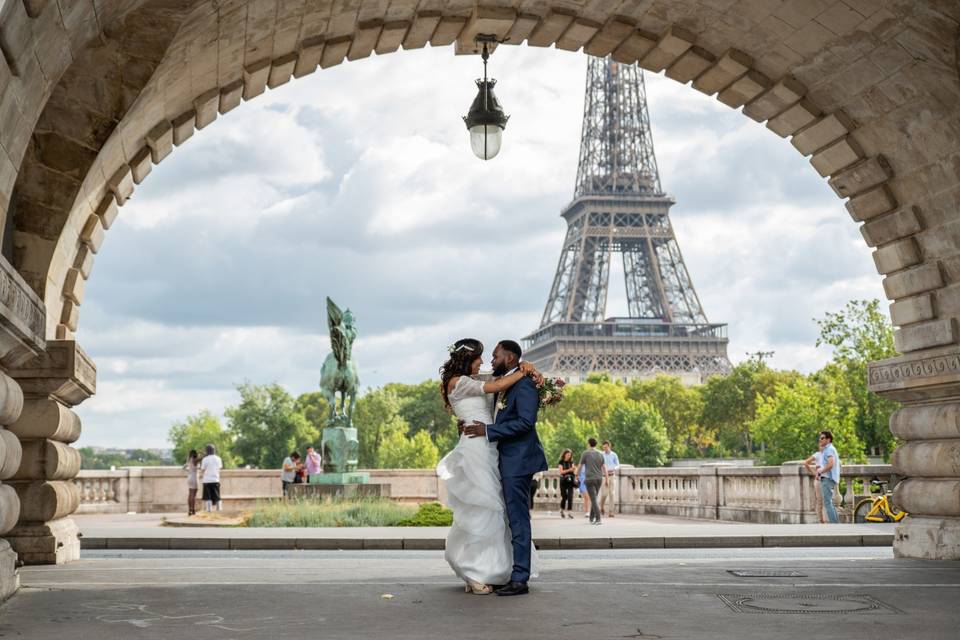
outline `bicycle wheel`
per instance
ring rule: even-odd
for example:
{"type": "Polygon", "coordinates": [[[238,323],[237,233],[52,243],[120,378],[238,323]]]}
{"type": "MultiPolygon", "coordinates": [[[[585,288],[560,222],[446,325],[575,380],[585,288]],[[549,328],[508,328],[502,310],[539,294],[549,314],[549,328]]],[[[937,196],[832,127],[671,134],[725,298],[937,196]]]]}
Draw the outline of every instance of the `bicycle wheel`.
{"type": "Polygon", "coordinates": [[[870,498],[864,498],[857,503],[853,514],[853,521],[856,523],[865,523],[869,522],[866,518],[867,514],[871,511],[873,504],[873,500],[870,498]]]}

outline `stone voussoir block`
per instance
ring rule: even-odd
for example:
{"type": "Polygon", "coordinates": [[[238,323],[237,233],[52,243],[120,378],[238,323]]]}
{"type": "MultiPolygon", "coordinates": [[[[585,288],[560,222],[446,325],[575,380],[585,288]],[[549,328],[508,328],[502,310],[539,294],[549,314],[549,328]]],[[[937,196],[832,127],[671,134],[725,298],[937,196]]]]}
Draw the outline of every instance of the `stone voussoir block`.
{"type": "Polygon", "coordinates": [[[397,51],[400,47],[411,25],[410,20],[392,20],[385,22],[381,31],[374,50],[379,56],[397,51]]]}
{"type": "Polygon", "coordinates": [[[218,108],[221,115],[225,114],[237,107],[241,104],[244,90],[244,82],[241,78],[224,86],[220,89],[219,96],[218,108]]]}
{"type": "Polygon", "coordinates": [[[694,33],[673,24],[659,40],[656,46],[651,50],[638,62],[640,66],[655,73],[659,73],[676,61],[689,49],[694,45],[696,39],[694,33]]]}
{"type": "Polygon", "coordinates": [[[883,156],[878,155],[859,162],[845,169],[830,179],[828,183],[837,195],[842,198],[855,196],[880,185],[892,177],[892,171],[888,162],[883,156]]]}
{"type": "Polygon", "coordinates": [[[689,83],[700,75],[712,65],[716,59],[714,55],[705,49],[694,45],[691,47],[666,69],[666,76],[683,84],[689,83]]]}
{"type": "Polygon", "coordinates": [[[158,164],[172,152],[173,148],[173,129],[172,124],[168,121],[164,120],[157,124],[146,134],[145,139],[147,145],[150,149],[152,158],[154,164],[158,164]]]}
{"type": "Polygon", "coordinates": [[[877,270],[880,275],[890,274],[900,270],[920,263],[922,259],[918,244],[914,237],[907,237],[884,246],[874,252],[873,257],[877,270]]]}
{"type": "Polygon", "coordinates": [[[699,91],[708,95],[712,95],[721,91],[729,86],[735,81],[744,75],[753,66],[753,58],[744,52],[734,49],[730,49],[721,56],[714,65],[705,71],[693,81],[693,87],[699,91]]]}
{"type": "Polygon", "coordinates": [[[102,245],[105,237],[105,233],[101,217],[94,213],[89,216],[80,233],[80,241],[84,244],[88,246],[93,253],[97,253],[99,249],[102,245]]]}
{"type": "Polygon", "coordinates": [[[883,281],[884,292],[889,300],[896,300],[938,289],[942,287],[944,283],[939,267],[936,263],[928,263],[909,268],[887,276],[883,281]]]}
{"type": "Polygon", "coordinates": [[[893,325],[900,327],[922,321],[933,319],[935,314],[932,297],[931,293],[925,293],[920,295],[902,299],[891,303],[889,309],[893,325]]]}
{"type": "Polygon", "coordinates": [[[260,95],[265,91],[271,68],[271,61],[268,59],[262,59],[244,67],[242,83],[243,83],[242,98],[246,101],[260,95]]]}
{"type": "Polygon", "coordinates": [[[533,30],[527,40],[529,46],[547,47],[555,43],[557,40],[573,21],[576,16],[575,12],[569,9],[562,8],[558,8],[550,11],[547,15],[542,18],[533,30]]]}
{"type": "Polygon", "coordinates": [[[838,139],[847,135],[856,128],[854,121],[842,111],[838,111],[825,116],[796,133],[791,140],[791,144],[803,155],[810,155],[838,139]]]}
{"type": "Polygon", "coordinates": [[[917,207],[906,207],[873,219],[864,224],[860,230],[862,235],[868,246],[875,247],[886,244],[895,240],[908,237],[918,233],[923,228],[917,207]]]}
{"type": "Polygon", "coordinates": [[[75,332],[78,326],[80,306],[70,300],[64,300],[61,312],[60,323],[66,326],[71,332],[75,332]]]}
{"type": "Polygon", "coordinates": [[[369,57],[373,51],[376,44],[380,37],[383,27],[383,21],[380,17],[371,19],[359,21],[346,57],[347,61],[353,61],[369,57]]]}
{"type": "Polygon", "coordinates": [[[152,153],[149,146],[144,146],[133,156],[129,164],[132,172],[133,179],[136,184],[141,184],[146,178],[152,170],[152,153]]]}
{"type": "Polygon", "coordinates": [[[352,40],[351,36],[341,36],[326,40],[320,62],[320,68],[325,69],[338,65],[343,61],[348,51],[352,40]]]}
{"type": "Polygon", "coordinates": [[[630,34],[612,53],[612,58],[617,62],[624,64],[633,64],[639,59],[643,57],[656,46],[657,40],[654,34],[638,29],[630,34]]]}
{"type": "Polygon", "coordinates": [[[717,99],[731,108],[737,109],[758,96],[765,91],[772,85],[772,81],[762,73],[751,69],[732,83],[718,94],[717,99]]]}
{"type": "Polygon", "coordinates": [[[181,145],[193,135],[197,119],[197,112],[194,110],[189,110],[174,118],[171,122],[173,129],[173,143],[177,146],[181,145]]]}
{"type": "Polygon", "coordinates": [[[193,101],[194,109],[196,114],[195,123],[197,129],[202,129],[216,120],[220,104],[221,95],[219,89],[215,88],[203,93],[193,101]]]}
{"type": "Polygon", "coordinates": [[[267,82],[267,85],[271,90],[290,81],[293,71],[295,67],[298,55],[296,52],[291,52],[272,61],[267,82]]]}
{"type": "Polygon", "coordinates": [[[785,76],[763,93],[748,103],[743,109],[743,113],[757,122],[764,122],[781,113],[789,107],[799,101],[806,93],[806,87],[794,78],[790,76],[785,76]]]}
{"type": "Polygon", "coordinates": [[[573,20],[557,41],[555,45],[557,49],[569,51],[577,51],[593,38],[596,33],[601,29],[602,24],[586,18],[578,17],[573,20]]]}
{"type": "MultiPolygon", "coordinates": [[[[407,33],[402,44],[404,49],[415,49],[424,47],[429,42],[439,23],[441,16],[441,11],[434,9],[426,9],[417,12],[407,33]]],[[[512,42],[520,43],[520,41],[511,39],[512,42]]]]}
{"type": "Polygon", "coordinates": [[[806,99],[800,99],[797,103],[789,107],[784,111],[770,119],[765,126],[781,137],[785,138],[794,134],[814,122],[820,115],[820,111],[813,103],[806,99]]]}
{"type": "Polygon", "coordinates": [[[620,17],[613,17],[604,25],[584,47],[584,52],[595,57],[605,57],[613,52],[635,29],[635,24],[627,19],[620,17]]]}
{"type": "Polygon", "coordinates": [[[300,78],[316,71],[321,59],[326,38],[323,36],[314,36],[304,40],[300,46],[296,63],[294,67],[293,74],[294,78],[300,78]]]}
{"type": "Polygon", "coordinates": [[[78,248],[76,256],[74,260],[73,266],[79,270],[84,279],[88,279],[92,270],[94,255],[88,246],[81,243],[78,248]]]}
{"type": "Polygon", "coordinates": [[[65,299],[70,300],[80,305],[83,298],[85,287],[85,280],[79,270],[75,268],[70,268],[67,273],[64,283],[62,294],[65,299]]]}
{"type": "Polygon", "coordinates": [[[881,185],[852,198],[846,203],[846,207],[852,218],[856,221],[866,221],[882,214],[887,213],[897,208],[898,202],[886,185],[881,185]]]}
{"type": "Polygon", "coordinates": [[[843,169],[862,159],[864,155],[862,148],[850,135],[836,141],[817,152],[810,160],[811,164],[822,177],[834,175],[843,169]]]}
{"type": "Polygon", "coordinates": [[[443,16],[437,26],[431,38],[430,42],[432,46],[447,46],[454,43],[459,37],[461,33],[467,25],[468,19],[466,16],[443,16]]]}
{"type": "Polygon", "coordinates": [[[956,323],[951,317],[908,325],[894,331],[894,346],[899,353],[906,353],[941,346],[955,344],[957,340],[956,323]]]}
{"type": "Polygon", "coordinates": [[[118,204],[123,205],[133,192],[134,188],[133,176],[129,165],[123,165],[113,173],[107,182],[107,187],[109,191],[113,193],[118,204]]]}

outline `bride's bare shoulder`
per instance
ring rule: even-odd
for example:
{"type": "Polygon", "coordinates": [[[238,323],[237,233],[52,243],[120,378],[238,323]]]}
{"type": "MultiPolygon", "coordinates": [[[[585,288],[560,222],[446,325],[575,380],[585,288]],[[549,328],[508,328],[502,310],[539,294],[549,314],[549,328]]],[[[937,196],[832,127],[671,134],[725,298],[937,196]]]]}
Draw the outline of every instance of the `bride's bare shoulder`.
{"type": "Polygon", "coordinates": [[[448,393],[453,391],[462,376],[455,376],[448,381],[447,385],[447,389],[448,393]]]}

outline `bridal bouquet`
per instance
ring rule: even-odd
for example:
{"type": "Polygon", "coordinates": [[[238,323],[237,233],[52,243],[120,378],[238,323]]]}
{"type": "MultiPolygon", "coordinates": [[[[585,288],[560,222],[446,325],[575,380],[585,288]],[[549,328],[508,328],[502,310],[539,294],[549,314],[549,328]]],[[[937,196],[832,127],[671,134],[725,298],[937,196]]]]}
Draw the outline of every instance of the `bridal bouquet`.
{"type": "Polygon", "coordinates": [[[563,399],[565,382],[560,378],[546,378],[546,376],[538,386],[539,404],[541,408],[560,402],[563,399]]]}

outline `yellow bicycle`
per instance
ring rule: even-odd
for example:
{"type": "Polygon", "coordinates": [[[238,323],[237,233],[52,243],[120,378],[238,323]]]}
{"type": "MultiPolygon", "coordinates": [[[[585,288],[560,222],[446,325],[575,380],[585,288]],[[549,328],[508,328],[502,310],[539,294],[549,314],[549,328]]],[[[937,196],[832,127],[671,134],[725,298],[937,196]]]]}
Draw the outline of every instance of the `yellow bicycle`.
{"type": "Polygon", "coordinates": [[[854,511],[854,522],[858,523],[875,522],[900,522],[907,514],[903,511],[898,511],[890,504],[889,495],[885,488],[887,483],[875,478],[871,481],[871,492],[876,493],[873,487],[878,487],[880,494],[862,499],[856,505],[854,511]]]}

